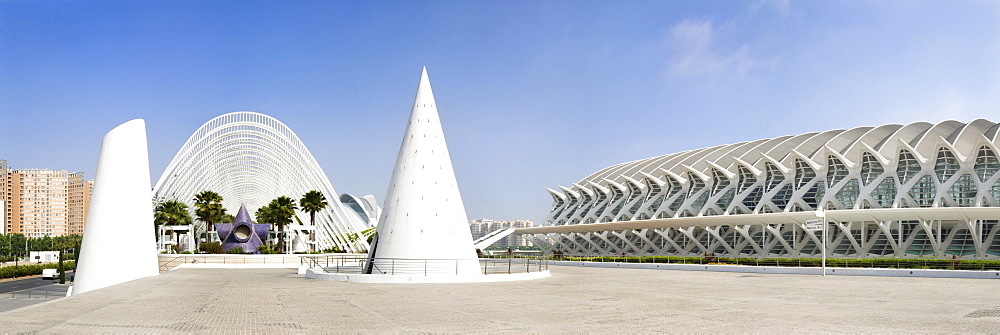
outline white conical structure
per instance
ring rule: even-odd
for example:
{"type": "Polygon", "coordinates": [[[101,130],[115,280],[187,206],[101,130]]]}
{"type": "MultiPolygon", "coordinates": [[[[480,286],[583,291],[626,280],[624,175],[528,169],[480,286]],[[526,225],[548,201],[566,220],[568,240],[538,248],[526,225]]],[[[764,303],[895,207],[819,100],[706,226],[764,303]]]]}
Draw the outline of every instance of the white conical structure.
{"type": "Polygon", "coordinates": [[[145,277],[158,275],[157,251],[153,228],[153,216],[146,134],[144,120],[138,119],[126,122],[107,133],[103,140],[82,243],[73,290],[73,295],[145,277]]]}
{"type": "Polygon", "coordinates": [[[414,103],[387,192],[372,254],[377,272],[372,269],[372,273],[397,274],[431,274],[469,275],[479,273],[478,263],[464,206],[458,187],[426,69],[423,68],[414,103]]]}

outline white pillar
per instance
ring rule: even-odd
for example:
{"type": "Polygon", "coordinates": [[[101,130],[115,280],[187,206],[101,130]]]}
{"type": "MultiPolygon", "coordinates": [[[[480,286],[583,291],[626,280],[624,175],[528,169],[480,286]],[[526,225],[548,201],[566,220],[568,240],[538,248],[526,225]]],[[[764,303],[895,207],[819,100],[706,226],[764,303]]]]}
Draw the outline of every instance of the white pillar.
{"type": "Polygon", "coordinates": [[[125,123],[108,132],[103,141],[89,210],[82,242],[73,293],[78,294],[158,274],[157,251],[155,237],[152,233],[153,215],[145,125],[143,120],[137,119],[125,123]]]}

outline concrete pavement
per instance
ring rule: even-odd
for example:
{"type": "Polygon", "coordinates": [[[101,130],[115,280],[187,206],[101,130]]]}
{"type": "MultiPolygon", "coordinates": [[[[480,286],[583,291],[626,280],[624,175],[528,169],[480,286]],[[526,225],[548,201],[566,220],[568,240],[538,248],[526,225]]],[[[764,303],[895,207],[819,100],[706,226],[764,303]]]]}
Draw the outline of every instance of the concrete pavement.
{"type": "Polygon", "coordinates": [[[165,332],[242,333],[418,332],[714,332],[1000,332],[1000,298],[995,280],[970,279],[783,275],[551,266],[552,277],[531,281],[463,284],[367,284],[310,280],[285,269],[183,269],[1,314],[2,332],[83,333],[161,333],[165,332]]]}

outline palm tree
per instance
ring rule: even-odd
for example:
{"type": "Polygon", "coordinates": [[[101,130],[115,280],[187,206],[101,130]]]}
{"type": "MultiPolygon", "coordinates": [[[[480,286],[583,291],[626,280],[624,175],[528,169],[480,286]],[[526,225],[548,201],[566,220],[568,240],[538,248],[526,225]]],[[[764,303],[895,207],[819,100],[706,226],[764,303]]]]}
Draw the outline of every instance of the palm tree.
{"type": "Polygon", "coordinates": [[[226,213],[225,209],[222,207],[221,203],[223,199],[220,195],[213,191],[205,190],[195,196],[194,200],[196,209],[195,214],[198,218],[200,220],[206,224],[206,231],[212,231],[214,223],[219,221],[226,213]]]}
{"type": "MultiPolygon", "coordinates": [[[[299,202],[302,210],[308,212],[310,215],[310,224],[315,228],[315,217],[317,212],[322,210],[328,206],[325,196],[320,192],[315,190],[311,190],[302,197],[299,202]]],[[[310,235],[310,241],[315,241],[315,230],[313,230],[310,235]]]]}
{"type": "Polygon", "coordinates": [[[154,220],[155,226],[164,225],[185,225],[190,224],[192,220],[189,213],[187,205],[181,202],[175,200],[171,200],[158,204],[155,209],[154,220]]]}
{"type": "MultiPolygon", "coordinates": [[[[279,250],[284,250],[284,229],[285,225],[290,223],[297,207],[294,199],[284,196],[279,196],[279,197],[271,201],[264,212],[268,218],[276,224],[280,233],[281,238],[279,238],[278,246],[279,250]]],[[[260,214],[262,210],[258,210],[258,214],[260,214]]]]}
{"type": "Polygon", "coordinates": [[[271,223],[275,221],[272,217],[270,209],[267,205],[263,207],[261,207],[255,212],[256,222],[260,224],[271,223]]]}
{"type": "Polygon", "coordinates": [[[158,227],[162,225],[190,225],[192,221],[187,205],[181,202],[175,200],[171,200],[159,204],[156,206],[154,216],[154,228],[156,232],[153,233],[157,235],[157,240],[160,238],[158,232],[158,227]]]}

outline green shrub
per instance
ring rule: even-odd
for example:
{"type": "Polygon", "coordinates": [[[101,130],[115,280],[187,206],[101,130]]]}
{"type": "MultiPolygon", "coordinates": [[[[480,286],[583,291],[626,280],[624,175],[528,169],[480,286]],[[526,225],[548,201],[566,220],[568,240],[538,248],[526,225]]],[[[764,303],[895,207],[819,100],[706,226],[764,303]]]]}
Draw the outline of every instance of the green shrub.
{"type": "MultiPolygon", "coordinates": [[[[798,267],[818,267],[822,265],[822,258],[756,258],[742,257],[738,258],[722,257],[693,257],[671,256],[578,256],[552,255],[547,259],[557,260],[599,262],[657,263],[701,264],[714,263],[740,265],[798,267]]],[[[971,260],[949,259],[901,259],[887,258],[883,259],[875,258],[856,259],[852,258],[827,258],[826,264],[829,267],[924,269],[971,270],[995,270],[1000,269],[1000,260],[971,260]]]]}
{"type": "Polygon", "coordinates": [[[246,254],[242,247],[236,247],[226,252],[228,254],[246,254]]]}
{"type": "Polygon", "coordinates": [[[258,247],[257,251],[261,254],[279,254],[280,252],[277,247],[276,245],[268,245],[266,244],[259,247],[258,247]]]}
{"type": "Polygon", "coordinates": [[[198,245],[200,250],[206,253],[215,254],[219,254],[223,253],[222,249],[221,242],[203,242],[198,245]]]}
{"type": "MultiPolygon", "coordinates": [[[[57,269],[59,264],[53,263],[50,264],[33,264],[13,266],[8,266],[0,268],[0,279],[36,275],[41,274],[43,269],[57,269]]],[[[71,261],[64,261],[64,269],[68,270],[73,268],[75,266],[75,262],[71,261]]]]}

